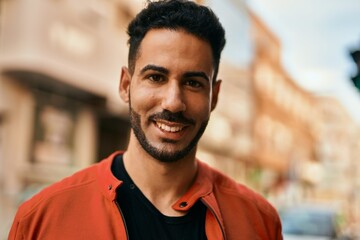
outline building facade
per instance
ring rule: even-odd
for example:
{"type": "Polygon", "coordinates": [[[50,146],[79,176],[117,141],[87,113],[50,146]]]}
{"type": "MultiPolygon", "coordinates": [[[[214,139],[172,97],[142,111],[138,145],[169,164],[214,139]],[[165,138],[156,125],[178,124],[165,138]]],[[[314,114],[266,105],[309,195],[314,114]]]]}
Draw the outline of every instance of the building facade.
{"type": "MultiPolygon", "coordinates": [[[[255,55],[251,70],[253,78],[253,86],[255,99],[256,113],[255,121],[253,129],[254,139],[254,159],[263,171],[263,175],[261,187],[264,192],[268,192],[269,196],[274,196],[277,198],[283,194],[290,194],[285,198],[279,199],[279,203],[274,199],[275,203],[283,205],[292,203],[298,199],[302,199],[305,188],[302,184],[304,174],[302,166],[308,162],[317,163],[316,146],[318,141],[317,134],[321,118],[317,111],[315,104],[316,100],[312,94],[299,87],[282,66],[281,61],[281,44],[277,38],[260,18],[254,14],[249,9],[252,22],[252,34],[255,45],[255,55]]],[[[307,179],[310,181],[318,181],[315,179],[307,179]]]]}
{"type": "Polygon", "coordinates": [[[360,188],[360,165],[358,161],[360,140],[359,135],[359,126],[350,118],[349,114],[341,104],[336,99],[324,96],[319,96],[317,102],[317,107],[322,118],[321,129],[319,136],[320,142],[318,146],[318,156],[323,168],[323,178],[316,188],[316,196],[319,201],[328,202],[332,202],[343,211],[349,224],[359,226],[360,222],[360,196],[359,192],[360,188]]]}
{"type": "Polygon", "coordinates": [[[127,36],[124,30],[130,20],[142,5],[141,1],[76,1],[16,0],[14,1],[1,1],[0,28],[0,92],[0,140],[0,204],[1,208],[0,227],[1,239],[5,239],[15,211],[20,203],[44,187],[62,178],[99,160],[116,149],[125,148],[130,128],[127,115],[128,107],[120,101],[117,92],[121,66],[126,64],[127,48],[127,36]]]}

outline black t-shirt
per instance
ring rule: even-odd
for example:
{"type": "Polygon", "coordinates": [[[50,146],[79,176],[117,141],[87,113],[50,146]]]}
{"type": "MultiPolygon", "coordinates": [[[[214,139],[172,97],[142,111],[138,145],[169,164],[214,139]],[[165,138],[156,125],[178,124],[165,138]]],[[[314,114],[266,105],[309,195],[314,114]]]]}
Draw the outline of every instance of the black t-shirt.
{"type": "Polygon", "coordinates": [[[113,174],[119,179],[123,181],[123,183],[117,191],[117,200],[124,218],[128,234],[130,240],[185,240],[193,239],[206,240],[205,227],[205,220],[206,208],[204,204],[199,201],[195,204],[185,216],[175,217],[164,216],[143,194],[135,185],[126,171],[123,162],[122,155],[118,155],[113,162],[112,169],[113,174]]]}

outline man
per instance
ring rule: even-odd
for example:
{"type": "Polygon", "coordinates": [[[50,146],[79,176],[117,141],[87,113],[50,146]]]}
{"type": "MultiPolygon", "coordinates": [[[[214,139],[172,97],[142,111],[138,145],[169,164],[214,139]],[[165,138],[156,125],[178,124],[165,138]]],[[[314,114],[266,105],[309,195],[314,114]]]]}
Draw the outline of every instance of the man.
{"type": "Polygon", "coordinates": [[[119,92],[122,99],[129,104],[130,118],[132,128],[127,152],[116,152],[106,159],[51,186],[23,204],[19,209],[10,232],[9,239],[188,239],[207,239],[211,240],[228,239],[282,239],[279,217],[273,207],[257,194],[197,160],[195,156],[197,143],[205,129],[212,111],[216,105],[221,82],[217,78],[220,56],[225,43],[224,31],[216,16],[207,8],[188,1],[176,0],[167,0],[151,3],[137,15],[128,28],[130,50],[128,58],[128,68],[122,68],[119,92]]]}

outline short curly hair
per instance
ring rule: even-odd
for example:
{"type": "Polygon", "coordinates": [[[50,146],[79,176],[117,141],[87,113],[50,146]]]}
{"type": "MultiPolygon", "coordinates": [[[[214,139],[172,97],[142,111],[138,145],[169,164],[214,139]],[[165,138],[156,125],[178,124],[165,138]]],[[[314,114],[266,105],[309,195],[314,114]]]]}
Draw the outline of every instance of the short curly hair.
{"type": "Polygon", "coordinates": [[[213,56],[214,74],[213,82],[216,80],[222,51],[226,42],[225,35],[225,31],[218,18],[210,8],[185,0],[163,0],[159,1],[148,1],[147,7],[137,14],[128,26],[127,32],[129,36],[128,45],[129,43],[128,65],[130,72],[134,72],[139,47],[147,32],[152,29],[166,29],[177,30],[181,29],[202,39],[209,43],[211,47],[213,56]]]}

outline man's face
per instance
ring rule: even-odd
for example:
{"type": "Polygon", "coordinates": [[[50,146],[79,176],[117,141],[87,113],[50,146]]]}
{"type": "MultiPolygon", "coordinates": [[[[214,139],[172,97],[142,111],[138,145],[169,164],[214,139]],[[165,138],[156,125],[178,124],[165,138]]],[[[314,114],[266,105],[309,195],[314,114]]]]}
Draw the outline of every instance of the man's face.
{"type": "Polygon", "coordinates": [[[139,48],[133,75],[131,76],[127,69],[123,67],[120,89],[121,96],[125,102],[129,102],[131,125],[137,140],[145,151],[149,153],[154,158],[164,162],[172,162],[180,159],[195,151],[197,143],[206,127],[210,114],[216,103],[220,82],[212,83],[214,70],[211,47],[208,43],[182,30],[153,29],[149,31],[145,36],[139,48]]]}

